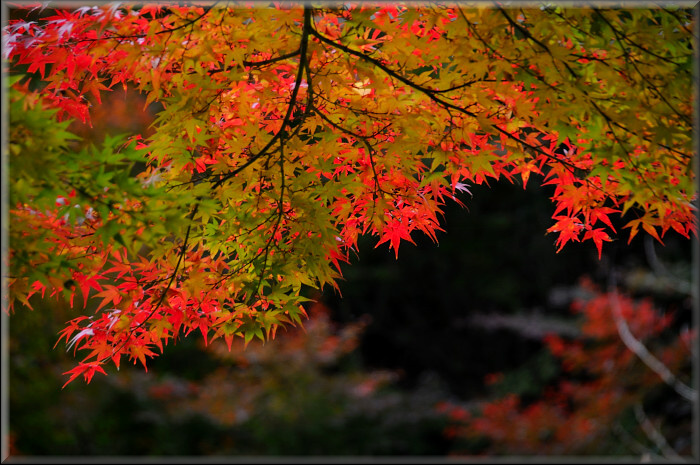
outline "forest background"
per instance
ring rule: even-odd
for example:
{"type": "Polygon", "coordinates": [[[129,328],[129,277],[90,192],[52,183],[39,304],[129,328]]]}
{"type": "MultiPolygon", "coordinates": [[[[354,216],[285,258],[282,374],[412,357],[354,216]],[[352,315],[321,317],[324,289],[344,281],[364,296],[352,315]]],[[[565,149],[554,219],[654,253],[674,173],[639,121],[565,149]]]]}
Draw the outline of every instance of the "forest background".
{"type": "MultiPolygon", "coordinates": [[[[9,390],[9,454],[35,456],[94,455],[337,455],[469,456],[478,455],[607,455],[676,458],[695,454],[691,430],[697,431],[697,404],[685,400],[629,352],[612,321],[596,315],[602,300],[612,307],[615,297],[605,293],[613,269],[625,296],[616,300],[637,324],[636,333],[683,381],[691,380],[693,363],[688,350],[694,329],[691,287],[693,242],[677,235],[664,237],[664,247],[641,235],[629,242],[619,240],[606,244],[601,257],[592,243],[572,244],[558,252],[553,237],[543,234],[551,224],[551,188],[499,181],[471,188],[459,197],[467,208],[448,202],[437,245],[427,237],[415,236],[416,246],[405,244],[398,259],[387,247],[375,248],[378,238],[362,237],[351,263],[344,266],[339,290],[327,289],[306,306],[310,316],[304,331],[290,328],[265,345],[254,339],[244,351],[240,343],[230,354],[221,340],[206,347],[199,338],[187,337],[170,346],[167,355],[151,361],[148,371],[123,363],[118,373],[65,387],[65,372],[76,363],[71,353],[55,345],[58,332],[74,313],[67,302],[32,299],[33,311],[19,310],[10,317],[8,378],[9,390]],[[584,359],[567,361],[561,348],[585,344],[584,359]],[[571,436],[571,425],[589,425],[571,436]]],[[[143,112],[145,97],[135,92],[110,92],[92,114],[92,129],[77,121],[69,128],[89,144],[123,133],[146,133],[159,107],[154,102],[143,112]]]]}

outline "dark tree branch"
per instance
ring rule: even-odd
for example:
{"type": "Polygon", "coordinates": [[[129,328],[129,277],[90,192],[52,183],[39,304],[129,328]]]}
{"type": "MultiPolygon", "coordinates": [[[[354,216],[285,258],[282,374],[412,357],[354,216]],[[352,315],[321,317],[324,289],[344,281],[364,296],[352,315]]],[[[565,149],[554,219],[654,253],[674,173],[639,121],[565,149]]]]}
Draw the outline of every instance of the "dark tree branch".
{"type": "Polygon", "coordinates": [[[262,157],[277,142],[281,139],[290,123],[293,112],[297,102],[297,98],[306,65],[307,56],[308,38],[311,31],[310,23],[311,13],[310,7],[304,6],[304,20],[300,48],[300,55],[297,75],[288,106],[287,110],[279,130],[270,140],[258,153],[253,155],[241,166],[220,177],[213,185],[213,188],[218,188],[225,182],[238,174],[262,157]]]}

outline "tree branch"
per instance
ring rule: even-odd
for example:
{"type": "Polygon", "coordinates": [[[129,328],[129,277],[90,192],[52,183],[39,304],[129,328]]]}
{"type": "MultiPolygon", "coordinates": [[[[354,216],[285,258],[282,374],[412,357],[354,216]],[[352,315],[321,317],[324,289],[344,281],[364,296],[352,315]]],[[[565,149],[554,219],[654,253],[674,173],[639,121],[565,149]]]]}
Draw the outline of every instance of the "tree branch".
{"type": "Polygon", "coordinates": [[[698,399],[698,392],[694,389],[681,382],[662,362],[649,352],[645,345],[632,334],[626,321],[623,316],[616,285],[614,273],[610,273],[609,291],[612,296],[611,303],[613,316],[618,332],[622,341],[628,349],[638,356],[639,359],[653,371],[668,385],[674,389],[677,393],[690,402],[696,403],[698,399]]]}
{"type": "Polygon", "coordinates": [[[646,415],[641,404],[636,404],[634,408],[636,418],[645,434],[654,444],[663,455],[667,459],[684,462],[684,460],[668,443],[666,439],[661,432],[657,429],[646,415]]]}
{"type": "Polygon", "coordinates": [[[690,282],[673,275],[661,262],[657,256],[652,237],[648,235],[644,237],[645,254],[654,274],[661,278],[666,278],[665,281],[676,291],[680,293],[690,295],[692,291],[690,282]]]}
{"type": "Polygon", "coordinates": [[[282,136],[285,131],[285,127],[289,125],[297,100],[299,90],[306,65],[307,56],[306,55],[308,44],[308,38],[311,31],[310,22],[311,14],[311,10],[309,6],[304,6],[304,20],[301,41],[299,51],[300,57],[297,75],[288,106],[287,110],[279,130],[271,139],[257,154],[253,155],[241,166],[219,178],[213,185],[214,189],[220,187],[225,182],[245,169],[267,153],[267,152],[282,136]]]}

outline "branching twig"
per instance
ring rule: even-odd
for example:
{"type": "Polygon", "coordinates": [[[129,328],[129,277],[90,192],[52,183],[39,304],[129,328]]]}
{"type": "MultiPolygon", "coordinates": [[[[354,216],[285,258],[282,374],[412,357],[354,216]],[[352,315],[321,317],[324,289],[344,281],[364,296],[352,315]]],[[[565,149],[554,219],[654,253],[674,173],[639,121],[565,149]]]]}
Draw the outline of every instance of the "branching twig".
{"type": "Polygon", "coordinates": [[[675,390],[681,396],[691,402],[695,403],[698,399],[698,392],[681,381],[670,371],[666,365],[649,352],[645,345],[632,334],[626,321],[623,316],[615,281],[614,273],[611,273],[609,286],[612,297],[611,302],[613,316],[620,338],[627,348],[640,358],[640,360],[659,376],[664,382],[675,390]]]}
{"type": "Polygon", "coordinates": [[[100,363],[114,356],[123,348],[124,348],[134,334],[146,324],[155,313],[162,305],[168,292],[172,286],[177,276],[181,264],[187,251],[188,242],[192,226],[192,221],[198,210],[199,206],[199,199],[188,216],[190,222],[188,225],[185,237],[179,253],[177,261],[171,276],[170,277],[167,286],[163,290],[158,300],[144,320],[133,328],[130,329],[123,342],[113,349],[111,354],[100,359],[97,363],[100,363]]]}
{"type": "Polygon", "coordinates": [[[627,447],[632,450],[636,453],[643,456],[653,455],[655,459],[656,458],[660,458],[660,456],[651,451],[648,447],[641,443],[637,440],[627,431],[626,431],[619,421],[614,426],[612,430],[627,447]]]}
{"type": "Polygon", "coordinates": [[[219,178],[213,185],[214,189],[218,188],[226,181],[242,171],[263,156],[276,142],[280,140],[291,120],[292,115],[297,102],[297,97],[306,66],[308,39],[311,29],[310,25],[311,9],[307,5],[304,9],[304,19],[302,35],[300,45],[300,54],[299,65],[297,75],[288,106],[287,110],[279,130],[261,150],[257,154],[253,155],[241,166],[219,178]]]}
{"type": "MultiPolygon", "coordinates": [[[[417,91],[420,92],[446,110],[451,109],[478,120],[477,114],[469,110],[469,106],[465,107],[460,106],[443,99],[439,95],[436,91],[421,86],[394,70],[385,65],[382,61],[330,39],[324,36],[316,30],[312,28],[309,33],[322,42],[328,45],[360,59],[382,70],[389,76],[417,91]]],[[[493,129],[524,147],[526,147],[543,156],[563,165],[575,175],[577,167],[568,162],[557,157],[543,150],[541,145],[537,146],[531,144],[523,140],[497,125],[492,125],[493,129]]]]}

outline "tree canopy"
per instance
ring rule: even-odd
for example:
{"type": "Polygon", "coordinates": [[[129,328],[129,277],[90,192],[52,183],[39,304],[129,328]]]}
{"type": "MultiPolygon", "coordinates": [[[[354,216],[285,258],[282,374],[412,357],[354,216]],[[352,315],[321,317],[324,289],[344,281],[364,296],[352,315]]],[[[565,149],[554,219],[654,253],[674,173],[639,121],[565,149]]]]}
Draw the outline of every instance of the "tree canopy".
{"type": "Polygon", "coordinates": [[[37,294],[79,299],[86,312],[68,323],[60,338],[84,355],[68,381],[83,375],[89,381],[110,360],[118,367],[122,357],[144,364],[177,335],[199,331],[206,341],[273,337],[278,326],[303,323],[305,288],[334,285],[361,235],[371,234],[395,251],[418,230],[435,240],[444,203],[463,200],[471,185],[503,179],[528,185],[531,175],[553,189],[552,227],[558,250],[569,242],[592,241],[598,252],[617,235],[618,220],[631,240],[641,230],[660,241],[670,229],[686,237],[697,233],[692,139],[692,10],[674,7],[623,9],[542,7],[510,8],[427,3],[418,7],[382,4],[328,5],[275,3],[266,7],[228,2],[145,5],[115,4],[56,11],[10,22],[4,29],[3,45],[10,72],[10,196],[9,309],[37,294]],[[106,137],[102,145],[77,148],[76,136],[67,130],[70,118],[90,124],[90,107],[101,104],[100,94],[117,88],[146,94],[146,103],[161,105],[149,136],[106,137]]]}

